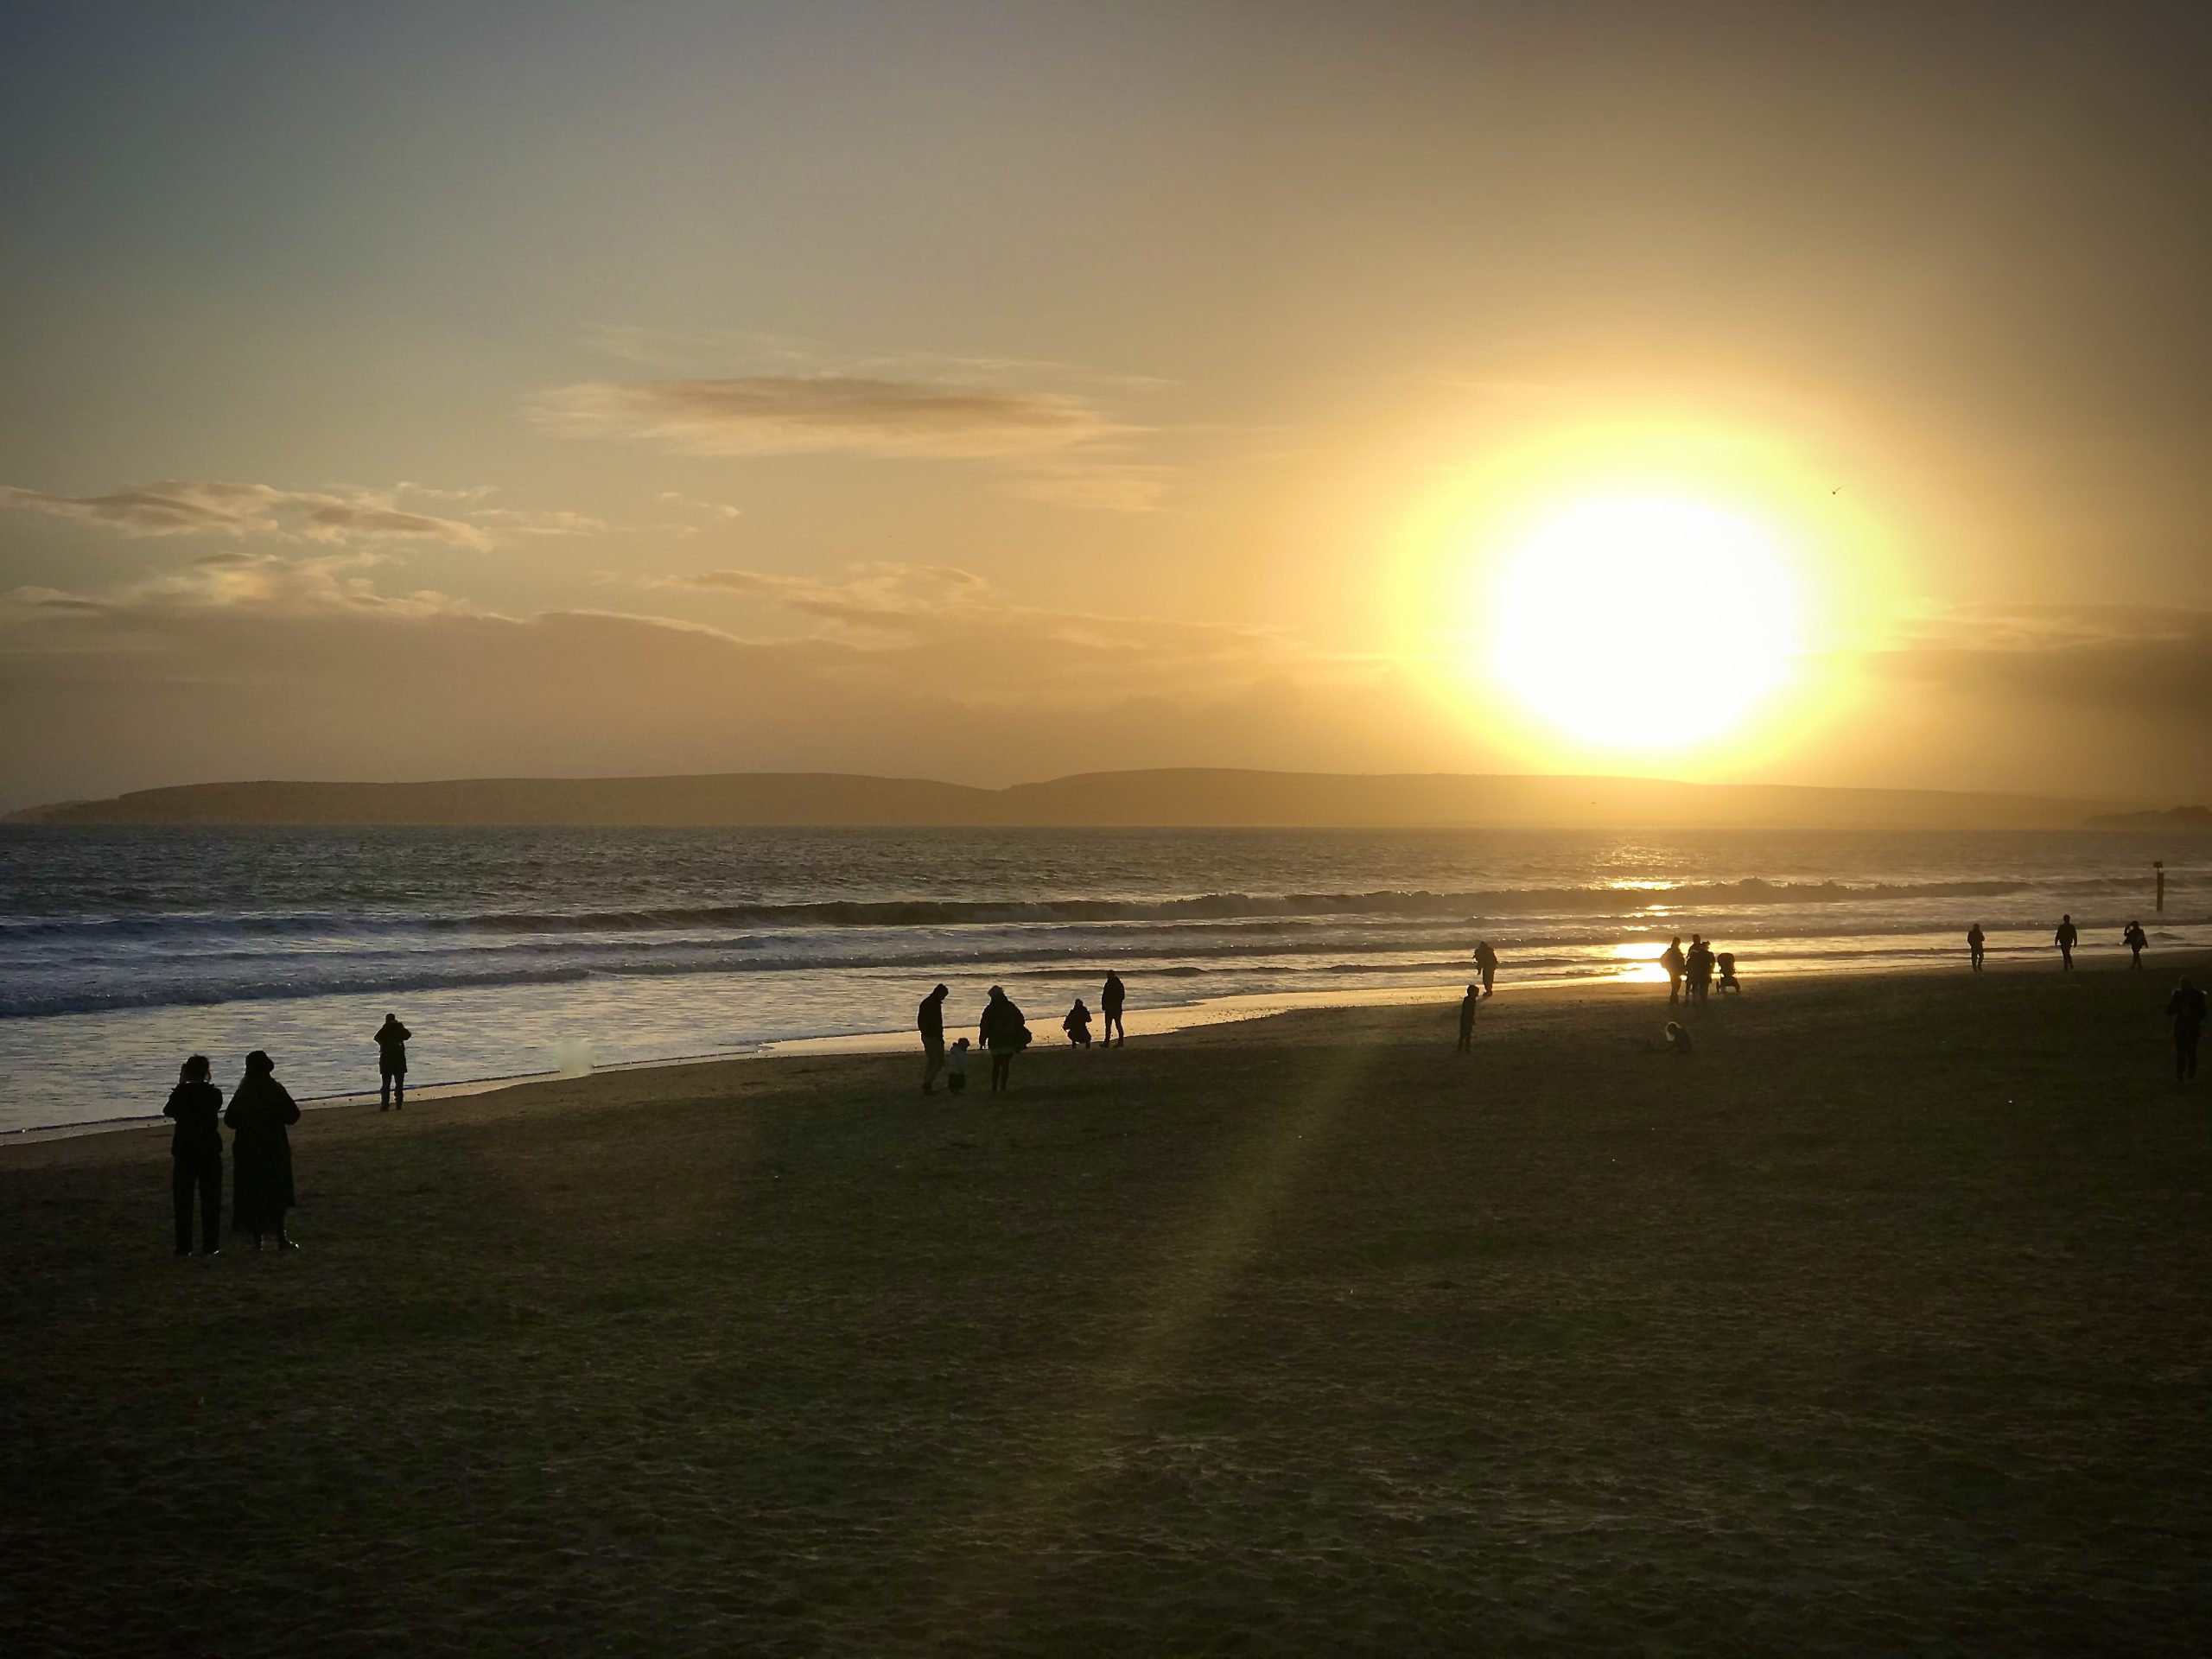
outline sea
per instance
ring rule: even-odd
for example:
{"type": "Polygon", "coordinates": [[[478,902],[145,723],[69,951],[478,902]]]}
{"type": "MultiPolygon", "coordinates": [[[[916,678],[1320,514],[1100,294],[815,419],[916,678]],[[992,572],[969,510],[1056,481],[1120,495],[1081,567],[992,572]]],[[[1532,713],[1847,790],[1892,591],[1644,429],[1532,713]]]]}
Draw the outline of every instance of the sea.
{"type": "Polygon", "coordinates": [[[1499,995],[1532,985],[1659,975],[1654,959],[1671,936],[1698,931],[1737,956],[1748,993],[1769,973],[1849,974],[1963,962],[1965,928],[1983,925],[1993,963],[2047,955],[2059,915],[2072,912],[2091,964],[2124,963],[2120,929],[2139,917],[2157,953],[2212,944],[2212,838],[2116,833],[1673,832],[1636,835],[1469,830],[823,830],[100,828],[0,825],[0,1133],[124,1122],[157,1115],[185,1055],[207,1053],[226,1089],[250,1049],[266,1049],[296,1097],[337,1102],[376,1089],[375,1029],[390,1011],[412,1029],[410,1087],[424,1096],[501,1079],[799,1047],[910,1045],[916,1001],[938,980],[952,987],[947,1026],[967,1025],[1002,983],[1043,1039],[1111,967],[1128,983],[1131,1032],[1316,1002],[1445,998],[1465,986],[1478,939],[1500,955],[1499,995]],[[2166,862],[2166,908],[2153,912],[2152,859],[2166,862]]]}

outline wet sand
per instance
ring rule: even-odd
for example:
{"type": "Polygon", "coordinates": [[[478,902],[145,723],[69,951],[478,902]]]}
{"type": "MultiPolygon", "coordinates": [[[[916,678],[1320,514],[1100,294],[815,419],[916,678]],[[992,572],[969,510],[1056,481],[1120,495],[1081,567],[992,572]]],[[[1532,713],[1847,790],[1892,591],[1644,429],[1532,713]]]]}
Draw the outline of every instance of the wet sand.
{"type": "Polygon", "coordinates": [[[2212,1613],[2212,1078],[2184,1095],[2171,1083],[2166,964],[2139,976],[2113,969],[1789,981],[1698,1011],[1687,1059],[1649,1052],[1668,1010],[1648,989],[1501,993],[1459,1057],[1449,1006],[1306,1013],[1155,1038],[1116,1052],[1025,1054],[1010,1097],[921,1098],[906,1057],[813,1056],[638,1071],[430,1103],[314,1113],[295,1133],[300,1255],[169,1256],[166,1134],[133,1131],[1,1147],[0,1637],[9,1653],[651,1653],[2198,1650],[2212,1613]]]}

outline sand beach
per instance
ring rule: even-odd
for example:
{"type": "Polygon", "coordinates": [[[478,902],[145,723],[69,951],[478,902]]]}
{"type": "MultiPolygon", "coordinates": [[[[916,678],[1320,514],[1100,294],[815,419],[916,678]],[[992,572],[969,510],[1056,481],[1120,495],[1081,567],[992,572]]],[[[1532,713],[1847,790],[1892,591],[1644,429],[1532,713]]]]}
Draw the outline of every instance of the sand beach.
{"type": "Polygon", "coordinates": [[[1017,1063],[1012,1095],[921,1097],[907,1056],[810,1056],[634,1071],[410,1106],[313,1112],[294,1133],[300,1255],[171,1258],[165,1133],[133,1131],[1,1147],[0,1627],[10,1654],[991,1653],[2199,1651],[2212,1611],[2212,1080],[2177,1090],[2163,1007],[2177,964],[2113,969],[1770,980],[1691,1015],[1694,1054],[1656,1053],[1663,989],[1501,990],[1459,1057],[1449,1006],[1321,1010],[1197,1029],[1082,1055],[1043,1041],[1017,1063]]]}

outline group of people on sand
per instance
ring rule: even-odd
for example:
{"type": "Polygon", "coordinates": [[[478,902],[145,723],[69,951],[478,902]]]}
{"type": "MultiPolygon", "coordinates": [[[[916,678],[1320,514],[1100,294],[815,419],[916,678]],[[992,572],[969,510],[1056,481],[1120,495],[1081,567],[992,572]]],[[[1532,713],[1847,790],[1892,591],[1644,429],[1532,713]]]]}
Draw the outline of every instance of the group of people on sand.
{"type": "MultiPolygon", "coordinates": [[[[2051,939],[2061,956],[2062,972],[2074,971],[2074,953],[2080,942],[2080,931],[2069,912],[2063,913],[2051,939]]],[[[2143,967],[2143,954],[2151,941],[2139,919],[2131,919],[2122,931],[2120,944],[2130,951],[2130,970],[2140,971],[2143,967]]],[[[1969,926],[1965,937],[1968,949],[1971,971],[1977,973],[1984,972],[1987,937],[1978,920],[1969,926]]]]}
{"type": "Polygon", "coordinates": [[[1680,936],[1675,936],[1658,960],[1669,982],[1669,1006],[1681,1002],[1703,1004],[1717,984],[1719,990],[1741,992],[1734,952],[1716,952],[1701,934],[1694,933],[1687,950],[1680,936]]]}
{"type": "MultiPolygon", "coordinates": [[[[187,1059],[163,1111],[171,1119],[175,1254],[191,1255],[196,1207],[202,1255],[218,1255],[224,1159],[219,1125],[232,1128],[232,1230],[253,1239],[255,1249],[297,1250],[286,1228],[286,1214],[296,1204],[288,1128],[300,1120],[300,1109],[274,1074],[274,1063],[265,1051],[255,1050],[226,1107],[205,1055],[187,1059]]],[[[1676,935],[1658,959],[1669,982],[1669,1004],[1705,1002],[1713,988],[1740,992],[1733,952],[1715,951],[1701,934],[1693,933],[1688,948],[1676,935]]],[[[940,982],[919,1003],[916,1024],[925,1052],[921,1091],[933,1096],[941,1075],[951,1093],[964,1093],[970,1044],[965,1036],[947,1046],[943,1010],[950,988],[940,982]]],[[[1033,1040],[1023,1012],[1001,986],[993,985],[977,1024],[976,1042],[989,1057],[989,1092],[1008,1090],[1014,1058],[1033,1040]]],[[[2166,1004],[2173,1025],[2177,1081],[2193,1080],[2209,1001],[2185,976],[2166,1004]]],[[[410,1029],[389,1014],[373,1038],[378,1053],[379,1110],[404,1109],[410,1029]]],[[[1469,983],[1459,1007],[1459,1052],[1471,1052],[1477,1009],[1495,990],[1497,953],[1483,939],[1472,953],[1479,978],[1469,983]]],[[[1126,987],[1117,972],[1108,970],[1099,995],[1097,1047],[1123,1046],[1126,987]]],[[[1079,996],[1060,1022],[1071,1046],[1090,1049],[1094,1014],[1079,996]]],[[[2149,941],[2139,921],[2130,921],[2121,937],[2137,971],[2149,941]]],[[[2053,936],[2069,972],[2079,931],[2068,913],[2053,936]]],[[[1978,921],[1967,932],[1973,971],[1983,971],[1986,936],[1978,921]]],[[[1664,1048],[1683,1055],[1692,1049],[1688,1031],[1669,1021],[1664,1048]]]]}
{"type": "MultiPolygon", "coordinates": [[[[963,1036],[948,1046],[944,1033],[944,1004],[950,991],[947,984],[938,983],[919,1001],[916,1025],[925,1053],[921,1092],[932,1096],[941,1074],[950,1093],[964,1093],[969,1040],[963,1036]]],[[[990,1058],[989,1091],[997,1095],[1009,1088],[1013,1058],[1033,1040],[1022,1010],[999,985],[989,987],[986,1005],[978,1020],[976,1041],[990,1058]]],[[[1127,989],[1117,972],[1108,970],[1100,993],[1098,1017],[1103,1021],[1098,1047],[1119,1047],[1126,1043],[1123,1014],[1127,989]]],[[[1062,1020],[1062,1028],[1072,1046],[1087,1049],[1092,1046],[1092,1014],[1079,996],[1062,1020]]]]}
{"type": "MultiPolygon", "coordinates": [[[[289,1235],[286,1216],[296,1203],[288,1129],[301,1120],[301,1109],[275,1074],[275,1061],[258,1048],[245,1056],[244,1071],[226,1107],[207,1056],[194,1053],[184,1062],[162,1113],[174,1122],[171,1149],[175,1255],[192,1255],[196,1210],[202,1256],[219,1255],[224,1153],[220,1128],[231,1128],[232,1231],[251,1237],[257,1253],[271,1245],[281,1253],[300,1249],[289,1235]]],[[[380,1073],[380,1111],[404,1108],[407,1042],[413,1033],[392,1014],[375,1033],[380,1073]]]]}
{"type": "MultiPolygon", "coordinates": [[[[2199,1046],[2208,1010],[2208,996],[2183,974],[2166,1002],[2165,1014],[2172,1021],[2177,1083],[2186,1084],[2196,1075],[2199,1046]]],[[[2063,973],[2074,971],[2073,952],[2080,942],[2079,930],[2069,913],[2063,913],[2051,940],[2061,954],[2063,973]]],[[[2149,939],[2139,919],[2132,919],[2122,931],[2121,944],[2130,951],[2130,971],[2141,971],[2149,939]]],[[[1986,936],[1977,921],[1967,934],[1973,971],[1982,972],[1986,936]]],[[[2163,870],[2159,880],[2163,893],[2163,870]]]]}
{"type": "Polygon", "coordinates": [[[172,1156],[175,1255],[191,1255],[196,1198],[202,1255],[219,1255],[224,1151],[219,1124],[232,1129],[232,1224],[237,1234],[251,1234],[257,1252],[271,1235],[279,1251],[297,1249],[286,1230],[286,1213],[296,1203],[288,1130],[301,1116],[297,1104],[274,1075],[274,1062],[264,1051],[255,1050],[245,1058],[244,1072],[226,1107],[207,1056],[194,1054],[185,1061],[162,1114],[173,1121],[172,1156]]]}

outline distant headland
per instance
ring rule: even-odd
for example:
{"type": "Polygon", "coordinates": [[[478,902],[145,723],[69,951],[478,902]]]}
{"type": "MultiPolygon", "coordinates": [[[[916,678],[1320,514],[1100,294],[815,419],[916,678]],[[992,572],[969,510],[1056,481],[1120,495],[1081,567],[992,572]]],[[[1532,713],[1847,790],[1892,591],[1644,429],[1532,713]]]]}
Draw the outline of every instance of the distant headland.
{"type": "Polygon", "coordinates": [[[2113,802],[1997,794],[1733,784],[1700,785],[1647,779],[1495,774],[1344,774],[1214,769],[1101,772],[993,790],[928,780],[832,773],[738,773],[634,778],[491,779],[403,783],[262,781],[179,785],[37,807],[10,815],[9,822],[63,824],[403,826],[1099,827],[1650,829],[2050,829],[2212,826],[2205,808],[2179,809],[2184,816],[2108,811],[2113,802]]]}
{"type": "Polygon", "coordinates": [[[2149,810],[2106,813],[2088,818],[2087,827],[2105,830],[2158,830],[2194,832],[2212,832],[2212,808],[2200,804],[2178,806],[2164,810],[2149,810]]]}

